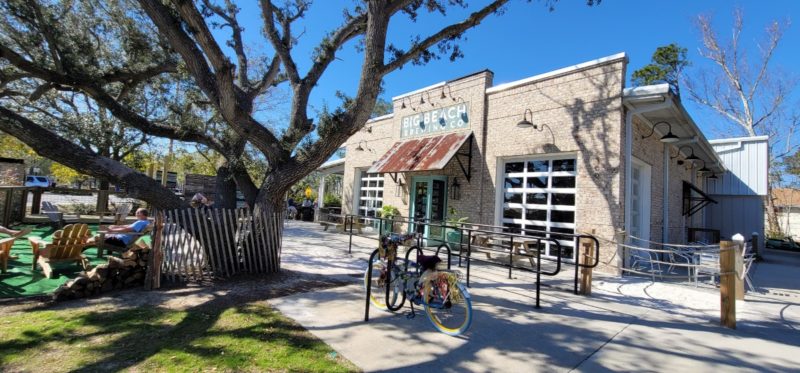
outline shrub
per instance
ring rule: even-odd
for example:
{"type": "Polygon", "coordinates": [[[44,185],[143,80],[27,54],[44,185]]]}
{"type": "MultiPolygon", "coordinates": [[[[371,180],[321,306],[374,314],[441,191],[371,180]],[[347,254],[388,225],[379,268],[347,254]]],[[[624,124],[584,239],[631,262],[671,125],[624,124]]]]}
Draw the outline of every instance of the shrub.
{"type": "Polygon", "coordinates": [[[339,196],[335,194],[331,193],[326,193],[324,196],[323,200],[324,202],[324,206],[329,207],[341,207],[341,200],[339,196]]]}
{"type": "Polygon", "coordinates": [[[392,219],[397,216],[401,216],[399,210],[395,207],[391,205],[383,205],[380,213],[380,217],[387,219],[392,219]]]}

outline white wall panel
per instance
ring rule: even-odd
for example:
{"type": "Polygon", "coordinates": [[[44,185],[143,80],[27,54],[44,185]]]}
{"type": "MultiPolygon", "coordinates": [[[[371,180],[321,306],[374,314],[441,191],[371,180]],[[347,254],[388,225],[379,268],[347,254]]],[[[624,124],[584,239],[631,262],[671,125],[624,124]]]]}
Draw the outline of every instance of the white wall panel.
{"type": "Polygon", "coordinates": [[[767,152],[768,146],[766,137],[715,140],[709,141],[722,160],[727,171],[716,180],[708,180],[708,193],[714,195],[766,195],[767,189],[768,157],[767,152]]]}
{"type": "Polygon", "coordinates": [[[734,234],[740,233],[748,239],[752,232],[758,232],[761,237],[764,237],[764,216],[763,197],[759,196],[735,196],[713,195],[711,197],[716,200],[719,204],[711,204],[706,208],[706,227],[712,229],[716,229],[720,230],[720,236],[722,240],[730,239],[734,234]]]}

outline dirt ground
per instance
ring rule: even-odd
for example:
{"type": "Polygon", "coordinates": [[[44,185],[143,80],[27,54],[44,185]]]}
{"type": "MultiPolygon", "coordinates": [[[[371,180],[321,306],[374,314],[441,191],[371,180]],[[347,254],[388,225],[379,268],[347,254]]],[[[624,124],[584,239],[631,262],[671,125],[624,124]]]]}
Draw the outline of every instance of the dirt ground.
{"type": "Polygon", "coordinates": [[[178,310],[185,310],[212,301],[221,306],[225,306],[269,299],[299,293],[346,285],[358,280],[346,281],[340,276],[333,277],[289,270],[284,270],[279,273],[266,276],[254,277],[240,276],[232,280],[217,280],[203,283],[169,284],[164,288],[151,291],[147,291],[141,288],[117,291],[93,298],[56,302],[47,297],[4,299],[0,304],[4,314],[13,314],[32,310],[84,308],[88,311],[115,308],[129,308],[145,306],[155,306],[178,310]]]}

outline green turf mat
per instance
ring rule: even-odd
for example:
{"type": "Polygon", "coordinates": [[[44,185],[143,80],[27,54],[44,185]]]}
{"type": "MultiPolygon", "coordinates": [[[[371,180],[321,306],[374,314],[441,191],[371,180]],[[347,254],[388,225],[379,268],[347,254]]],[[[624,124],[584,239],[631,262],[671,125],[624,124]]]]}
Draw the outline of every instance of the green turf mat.
{"type": "MultiPolygon", "coordinates": [[[[49,242],[51,237],[55,230],[49,226],[18,226],[13,229],[31,228],[35,230],[24,237],[19,238],[15,241],[10,255],[18,258],[10,259],[8,265],[8,272],[0,275],[0,298],[20,297],[52,294],[55,289],[70,279],[76,277],[78,273],[82,271],[82,267],[76,263],[62,263],[53,265],[55,278],[51,279],[45,277],[40,267],[35,270],[31,268],[33,257],[31,246],[28,240],[29,237],[40,237],[49,242]]],[[[97,249],[93,247],[84,251],[84,255],[89,259],[92,267],[107,262],[107,258],[97,258],[97,249]]],[[[95,233],[98,227],[97,225],[89,225],[90,230],[95,233]]],[[[149,242],[149,237],[144,238],[149,242]]]]}

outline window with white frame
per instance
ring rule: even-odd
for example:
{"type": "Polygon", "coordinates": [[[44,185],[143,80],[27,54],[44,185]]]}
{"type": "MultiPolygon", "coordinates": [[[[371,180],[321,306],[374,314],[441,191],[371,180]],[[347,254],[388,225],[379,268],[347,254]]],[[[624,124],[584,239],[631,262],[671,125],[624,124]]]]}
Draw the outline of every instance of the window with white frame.
{"type": "MultiPolygon", "coordinates": [[[[536,158],[520,160],[507,160],[504,164],[501,223],[510,232],[538,236],[537,231],[547,232],[546,237],[557,239],[562,248],[562,259],[573,259],[575,242],[572,236],[558,234],[574,234],[575,228],[576,158],[536,158]]],[[[555,245],[548,243],[543,246],[545,256],[556,256],[555,245]]]]}
{"type": "Polygon", "coordinates": [[[382,173],[370,173],[362,172],[360,180],[359,191],[358,213],[363,216],[376,217],[376,212],[381,209],[383,204],[384,178],[382,173]]]}

